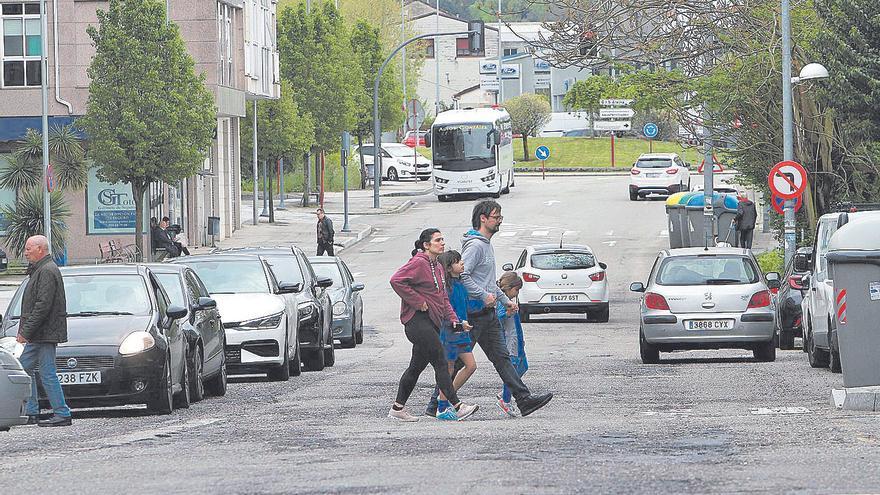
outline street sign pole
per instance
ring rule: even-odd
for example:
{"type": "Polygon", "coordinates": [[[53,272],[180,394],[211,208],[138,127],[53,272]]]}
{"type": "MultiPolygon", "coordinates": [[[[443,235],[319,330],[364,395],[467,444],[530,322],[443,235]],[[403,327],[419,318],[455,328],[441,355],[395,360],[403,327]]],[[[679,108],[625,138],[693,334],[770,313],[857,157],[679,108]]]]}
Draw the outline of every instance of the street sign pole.
{"type": "Polygon", "coordinates": [[[284,160],[282,157],[279,161],[279,168],[278,166],[279,174],[279,179],[280,199],[279,206],[275,209],[281,210],[285,210],[284,200],[286,195],[284,181],[284,160]]]}
{"type": "Polygon", "coordinates": [[[614,168],[615,166],[615,131],[611,131],[611,167],[614,168]]]}
{"type": "MultiPolygon", "coordinates": [[[[714,225],[713,198],[714,194],[714,164],[712,146],[710,136],[707,135],[705,142],[705,152],[704,161],[710,165],[704,167],[704,218],[705,240],[705,247],[708,248],[713,245],[714,225]]],[[[708,125],[705,129],[708,134],[709,131],[708,125]]]]}
{"type": "Polygon", "coordinates": [[[550,150],[547,146],[541,145],[535,149],[535,157],[541,161],[542,180],[546,180],[546,171],[545,162],[551,156],[550,150]]]}
{"type": "MultiPolygon", "coordinates": [[[[40,19],[42,30],[42,34],[41,38],[42,46],[40,63],[41,67],[42,124],[42,159],[43,183],[46,184],[49,173],[49,147],[48,136],[49,132],[48,117],[48,41],[47,2],[44,0],[40,2],[40,19]]],[[[49,249],[49,253],[52,254],[51,210],[50,195],[47,190],[43,195],[43,226],[44,234],[48,241],[49,249]]]]}
{"type": "MultiPolygon", "coordinates": [[[[790,0],[781,0],[782,55],[783,129],[784,144],[783,149],[783,160],[788,161],[793,160],[793,112],[791,72],[792,64],[791,21],[790,12],[790,0]]],[[[796,240],[795,233],[796,221],[794,207],[794,200],[785,200],[784,209],[784,266],[788,265],[796,250],[796,240]]]]}
{"type": "Polygon", "coordinates": [[[344,203],[344,222],[341,232],[350,232],[349,221],[349,199],[348,176],[348,156],[351,146],[351,138],[349,132],[343,131],[342,136],[341,163],[343,170],[343,181],[344,203]]]}

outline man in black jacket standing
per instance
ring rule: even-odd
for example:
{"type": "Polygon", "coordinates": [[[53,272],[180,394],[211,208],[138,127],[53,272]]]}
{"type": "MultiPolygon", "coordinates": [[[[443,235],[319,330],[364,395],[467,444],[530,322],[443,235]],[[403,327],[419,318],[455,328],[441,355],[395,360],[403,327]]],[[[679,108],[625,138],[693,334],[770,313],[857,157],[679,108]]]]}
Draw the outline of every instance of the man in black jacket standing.
{"type": "Polygon", "coordinates": [[[736,228],[738,235],[739,246],[748,249],[752,248],[753,233],[756,223],[757,213],[755,204],[747,198],[742,198],[739,203],[737,209],[737,213],[735,219],[736,228]]]}
{"type": "Polygon", "coordinates": [[[325,252],[330,256],[334,256],[334,249],[333,242],[335,233],[333,227],[332,221],[326,216],[324,210],[321,208],[317,208],[316,213],[318,219],[317,226],[317,256],[321,256],[325,252]]]}
{"type": "Polygon", "coordinates": [[[49,253],[48,239],[44,236],[38,235],[29,238],[26,242],[24,254],[30,264],[27,271],[29,278],[22,297],[21,312],[17,341],[25,346],[20,359],[22,366],[32,379],[32,394],[27,403],[28,424],[39,424],[39,426],[71,426],[71,413],[65,401],[63,392],[57,376],[55,361],[57,343],[67,342],[66,299],[61,273],[49,253]],[[54,413],[48,420],[38,421],[40,411],[35,373],[39,376],[54,413]]]}

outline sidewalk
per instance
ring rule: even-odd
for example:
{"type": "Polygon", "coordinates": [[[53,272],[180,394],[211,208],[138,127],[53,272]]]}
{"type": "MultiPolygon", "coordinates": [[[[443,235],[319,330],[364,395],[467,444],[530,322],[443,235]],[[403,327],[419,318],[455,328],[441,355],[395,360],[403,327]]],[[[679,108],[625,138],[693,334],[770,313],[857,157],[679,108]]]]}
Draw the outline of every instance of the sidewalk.
{"type": "MultiPolygon", "coordinates": [[[[344,224],[344,204],[342,192],[326,192],[324,200],[324,208],[327,215],[333,222],[338,253],[369,236],[373,230],[371,216],[402,213],[413,205],[413,197],[431,193],[431,185],[425,182],[383,182],[380,193],[380,209],[373,208],[373,189],[349,191],[349,222],[350,232],[342,232],[344,224]]],[[[243,226],[229,238],[215,243],[218,248],[230,248],[256,246],[272,246],[294,244],[301,245],[307,254],[312,254],[316,241],[316,221],[315,211],[318,206],[313,200],[311,207],[300,207],[302,194],[288,194],[284,202],[284,210],[279,210],[279,199],[275,200],[275,223],[269,225],[267,217],[260,217],[257,227],[252,224],[252,195],[245,196],[242,211],[243,226]]],[[[258,211],[262,212],[263,202],[261,198],[257,204],[258,211]]]]}

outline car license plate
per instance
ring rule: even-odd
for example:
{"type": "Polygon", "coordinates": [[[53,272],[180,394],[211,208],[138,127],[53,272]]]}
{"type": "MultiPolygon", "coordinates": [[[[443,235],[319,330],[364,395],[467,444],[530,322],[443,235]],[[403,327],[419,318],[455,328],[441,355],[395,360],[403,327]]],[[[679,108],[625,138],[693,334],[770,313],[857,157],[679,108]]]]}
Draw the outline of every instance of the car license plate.
{"type": "Polygon", "coordinates": [[[578,294],[551,294],[550,297],[550,303],[559,302],[579,302],[582,296],[578,294]]]}
{"type": "Polygon", "coordinates": [[[647,173],[646,176],[646,178],[652,179],[659,178],[661,174],[657,173],[647,173]]]}
{"type": "Polygon", "coordinates": [[[686,320],[685,323],[687,330],[732,330],[733,328],[734,320],[728,319],[723,320],[686,320]]]}
{"type": "Polygon", "coordinates": [[[81,372],[57,372],[58,379],[61,385],[93,384],[101,384],[101,371],[83,371],[81,372]]]}

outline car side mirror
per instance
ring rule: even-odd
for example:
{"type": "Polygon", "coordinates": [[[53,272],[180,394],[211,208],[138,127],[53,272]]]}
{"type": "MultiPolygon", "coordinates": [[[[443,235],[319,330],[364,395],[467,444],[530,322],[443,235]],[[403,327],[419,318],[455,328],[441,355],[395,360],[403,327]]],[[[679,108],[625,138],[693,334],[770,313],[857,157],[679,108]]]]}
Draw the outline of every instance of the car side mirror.
{"type": "Polygon", "coordinates": [[[188,310],[182,307],[175,305],[170,305],[166,311],[166,316],[172,320],[177,320],[182,318],[186,316],[188,312],[188,310]]]}
{"type": "Polygon", "coordinates": [[[288,294],[297,293],[301,292],[303,285],[302,283],[291,283],[283,282],[279,283],[279,287],[277,293],[280,294],[288,294]]]}
{"type": "Polygon", "coordinates": [[[607,264],[606,264],[603,262],[599,262],[598,264],[601,269],[606,270],[607,270],[607,264]]]}
{"type": "Polygon", "coordinates": [[[780,280],[776,279],[772,280],[767,280],[767,285],[769,289],[774,290],[781,288],[781,284],[780,280]]]}
{"type": "Polygon", "coordinates": [[[212,298],[208,297],[199,297],[195,310],[203,310],[216,309],[217,305],[216,301],[212,298]]]}
{"type": "Polygon", "coordinates": [[[513,271],[514,269],[514,268],[513,264],[509,263],[502,265],[502,270],[505,271],[513,271]]]}
{"type": "Polygon", "coordinates": [[[777,272],[768,272],[765,276],[765,280],[770,281],[779,281],[781,277],[779,273],[777,272]]]}
{"type": "Polygon", "coordinates": [[[812,253],[800,253],[795,255],[794,266],[795,271],[804,272],[810,271],[812,262],[812,253]]]}
{"type": "Polygon", "coordinates": [[[365,285],[362,283],[356,283],[352,284],[352,291],[355,292],[363,291],[365,289],[365,285]]]}
{"type": "Polygon", "coordinates": [[[424,137],[425,143],[425,147],[430,148],[431,148],[431,133],[430,131],[426,133],[424,137]]]}
{"type": "Polygon", "coordinates": [[[632,282],[630,286],[630,290],[633,292],[637,292],[642,293],[646,291],[646,288],[642,282],[632,282]]]}
{"type": "Polygon", "coordinates": [[[333,281],[331,278],[323,277],[322,278],[318,278],[316,281],[316,285],[321,288],[325,289],[330,287],[333,285],[333,281]]]}

